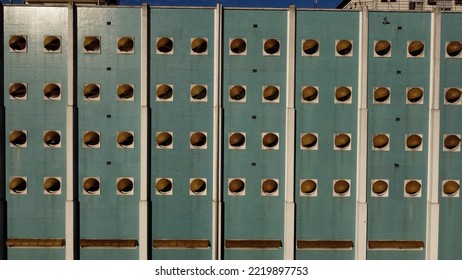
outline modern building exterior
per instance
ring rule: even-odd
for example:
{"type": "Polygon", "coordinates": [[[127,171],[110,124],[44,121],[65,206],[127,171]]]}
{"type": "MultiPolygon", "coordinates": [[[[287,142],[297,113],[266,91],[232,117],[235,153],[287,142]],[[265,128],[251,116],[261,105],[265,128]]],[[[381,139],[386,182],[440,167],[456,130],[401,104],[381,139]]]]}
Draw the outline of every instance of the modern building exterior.
{"type": "Polygon", "coordinates": [[[376,10],[403,11],[410,10],[423,11],[427,10],[462,11],[462,0],[344,0],[336,7],[339,9],[361,9],[362,7],[366,7],[370,10],[376,10]]]}
{"type": "Polygon", "coordinates": [[[462,259],[458,234],[462,228],[460,188],[462,161],[460,119],[462,115],[462,54],[461,13],[437,10],[420,12],[352,10],[262,9],[210,7],[148,7],[64,5],[4,5],[0,13],[3,26],[2,71],[0,179],[0,256],[5,259],[452,259],[462,259]]]}

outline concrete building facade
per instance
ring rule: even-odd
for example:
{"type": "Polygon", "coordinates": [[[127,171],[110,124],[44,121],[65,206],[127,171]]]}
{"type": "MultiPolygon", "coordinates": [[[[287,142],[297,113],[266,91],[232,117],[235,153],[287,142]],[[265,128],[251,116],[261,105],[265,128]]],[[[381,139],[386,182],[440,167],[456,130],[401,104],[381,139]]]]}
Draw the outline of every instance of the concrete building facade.
{"type": "Polygon", "coordinates": [[[261,9],[169,7],[77,6],[30,6],[5,5],[0,12],[3,34],[2,72],[0,175],[0,256],[5,259],[433,259],[462,259],[457,233],[461,230],[460,208],[461,152],[462,79],[462,36],[459,30],[462,14],[448,11],[414,12],[352,10],[261,9]]]}

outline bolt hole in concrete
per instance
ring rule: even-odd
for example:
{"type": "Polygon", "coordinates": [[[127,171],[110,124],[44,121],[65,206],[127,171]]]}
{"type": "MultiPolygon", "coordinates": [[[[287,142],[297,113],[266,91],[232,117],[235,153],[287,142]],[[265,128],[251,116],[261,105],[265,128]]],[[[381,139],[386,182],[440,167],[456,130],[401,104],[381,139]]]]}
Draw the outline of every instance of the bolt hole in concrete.
{"type": "Polygon", "coordinates": [[[159,193],[164,194],[172,191],[173,187],[173,184],[171,180],[166,178],[161,178],[163,179],[159,179],[156,183],[156,189],[159,193]]]}
{"type": "Polygon", "coordinates": [[[194,194],[199,194],[203,193],[206,189],[206,182],[202,179],[195,179],[190,182],[190,188],[191,192],[196,193],[194,194]]]}
{"type": "Polygon", "coordinates": [[[375,53],[379,56],[384,56],[388,55],[391,49],[391,43],[385,40],[379,40],[375,45],[375,53]]]}
{"type": "Polygon", "coordinates": [[[305,40],[303,44],[303,52],[307,55],[313,55],[317,53],[319,49],[319,45],[318,41],[311,39],[307,39],[309,40],[305,40]]]}
{"type": "Polygon", "coordinates": [[[172,39],[165,37],[158,39],[157,44],[157,50],[161,53],[168,54],[166,53],[171,53],[173,50],[173,43],[172,39]]]}
{"type": "Polygon", "coordinates": [[[17,99],[25,99],[27,95],[27,88],[25,84],[21,83],[14,83],[10,85],[9,89],[9,93],[12,98],[17,99]]]}
{"type": "Polygon", "coordinates": [[[190,144],[194,147],[204,147],[207,142],[207,137],[204,133],[200,132],[194,132],[190,137],[190,144]]]}
{"type": "Polygon", "coordinates": [[[245,183],[243,180],[239,179],[234,179],[229,182],[228,188],[231,193],[236,194],[242,193],[245,189],[245,183]]]}
{"type": "Polygon", "coordinates": [[[230,98],[235,101],[243,100],[245,98],[246,94],[246,90],[243,86],[238,85],[231,87],[231,88],[229,92],[230,98]]]}
{"type": "Polygon", "coordinates": [[[268,194],[273,194],[277,192],[278,188],[278,183],[276,180],[272,179],[267,179],[262,182],[262,189],[263,193],[268,194]]]}
{"type": "Polygon", "coordinates": [[[445,182],[443,186],[443,191],[445,194],[450,196],[456,194],[457,191],[459,190],[460,186],[456,181],[450,180],[446,182],[445,182]]]}
{"type": "Polygon", "coordinates": [[[27,188],[27,181],[23,178],[19,177],[15,177],[10,180],[9,187],[11,191],[15,193],[20,194],[25,192],[27,188]]]}
{"type": "Polygon", "coordinates": [[[447,51],[448,56],[452,57],[456,57],[460,55],[462,51],[462,43],[456,41],[453,41],[449,42],[446,48],[446,53],[447,51]]]}
{"type": "Polygon", "coordinates": [[[352,50],[352,43],[348,40],[341,40],[337,42],[336,49],[337,53],[342,56],[345,56],[350,54],[352,50]]]}
{"type": "Polygon", "coordinates": [[[207,50],[207,40],[203,38],[196,38],[192,40],[191,45],[191,49],[194,53],[201,54],[205,53],[207,50]]]}
{"type": "Polygon", "coordinates": [[[61,94],[61,89],[59,85],[54,83],[48,83],[50,84],[46,84],[43,90],[44,96],[48,99],[52,100],[59,99],[61,94]]]}
{"type": "Polygon", "coordinates": [[[309,179],[308,180],[304,180],[301,184],[301,192],[308,195],[309,194],[311,194],[315,192],[317,187],[317,183],[313,180],[309,179]]]}
{"type": "Polygon", "coordinates": [[[24,131],[16,130],[14,131],[12,131],[9,136],[9,140],[12,145],[19,147],[25,146],[27,143],[27,136],[25,132],[24,131]]]}
{"type": "Polygon", "coordinates": [[[245,140],[245,135],[241,133],[237,132],[233,133],[229,136],[229,142],[230,146],[237,148],[241,147],[245,144],[246,138],[245,140]]]}
{"type": "Polygon", "coordinates": [[[43,45],[47,52],[56,52],[60,50],[61,46],[61,41],[59,37],[55,36],[46,36],[43,42],[43,45]]]}
{"type": "Polygon", "coordinates": [[[194,100],[202,100],[206,98],[207,96],[207,90],[205,86],[201,85],[196,85],[192,87],[190,91],[191,98],[194,100]]]}
{"type": "Polygon", "coordinates": [[[456,88],[451,88],[447,90],[445,94],[445,100],[449,103],[453,104],[459,101],[461,97],[462,93],[460,89],[456,88]]]}
{"type": "Polygon", "coordinates": [[[88,36],[84,38],[84,43],[83,41],[84,48],[87,53],[99,53],[101,48],[100,41],[99,37],[93,36],[88,36]]]}
{"type": "Polygon", "coordinates": [[[280,49],[280,43],[278,40],[274,39],[269,39],[265,41],[264,46],[264,50],[266,54],[273,55],[279,53],[280,49]]]}
{"type": "Polygon", "coordinates": [[[122,194],[127,194],[133,191],[134,185],[133,181],[131,179],[127,178],[121,178],[117,183],[117,190],[122,194]]]}
{"type": "Polygon", "coordinates": [[[46,132],[43,139],[45,144],[50,147],[54,147],[59,145],[61,140],[61,136],[59,132],[55,131],[49,131],[47,132],[46,132]]]}
{"type": "Polygon", "coordinates": [[[99,192],[100,188],[100,182],[98,179],[94,178],[88,178],[84,181],[83,186],[83,188],[86,193],[91,194],[95,194],[99,192]]]}
{"type": "Polygon", "coordinates": [[[25,51],[27,47],[27,41],[26,36],[18,35],[14,35],[10,37],[9,42],[9,46],[11,50],[16,51],[25,51]]]}
{"type": "Polygon", "coordinates": [[[117,43],[117,47],[120,52],[123,53],[128,53],[133,52],[134,48],[134,41],[132,38],[128,37],[120,37],[117,43]]]}
{"type": "Polygon", "coordinates": [[[237,54],[241,54],[245,53],[247,45],[245,40],[240,38],[235,38],[237,39],[233,39],[230,44],[230,49],[232,53],[237,54]]]}
{"type": "Polygon", "coordinates": [[[61,183],[59,179],[57,178],[51,177],[53,178],[47,178],[44,182],[43,186],[44,186],[45,191],[52,194],[58,192],[61,188],[61,183]]]}

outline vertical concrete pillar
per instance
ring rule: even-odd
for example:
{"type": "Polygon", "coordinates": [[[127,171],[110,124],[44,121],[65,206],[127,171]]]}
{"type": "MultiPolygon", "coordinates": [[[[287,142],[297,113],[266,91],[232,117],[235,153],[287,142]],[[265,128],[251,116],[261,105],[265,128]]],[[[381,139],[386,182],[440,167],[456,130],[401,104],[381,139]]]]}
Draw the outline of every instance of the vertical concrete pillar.
{"type": "Polygon", "coordinates": [[[140,193],[139,216],[139,259],[143,260],[147,260],[151,254],[150,237],[151,236],[149,223],[150,219],[150,161],[150,119],[149,114],[150,110],[149,105],[149,26],[149,5],[144,2],[140,13],[142,18],[141,23],[141,70],[140,74],[141,78],[140,82],[141,86],[140,92],[141,96],[141,101],[140,139],[140,193]]]}
{"type": "Polygon", "coordinates": [[[78,155],[76,136],[77,126],[76,87],[75,83],[76,79],[76,67],[77,63],[76,46],[76,36],[77,32],[76,15],[76,6],[71,3],[68,7],[68,42],[67,46],[68,55],[68,59],[67,63],[68,67],[67,86],[68,90],[66,110],[66,183],[65,222],[65,232],[66,238],[65,253],[66,259],[79,259],[79,234],[78,195],[77,171],[78,165],[75,159],[78,155]]]}
{"type": "Polygon", "coordinates": [[[222,115],[221,84],[223,75],[222,72],[222,46],[223,42],[222,37],[222,18],[223,10],[221,4],[217,4],[215,11],[214,43],[214,84],[213,127],[214,132],[213,139],[213,206],[212,217],[213,221],[212,246],[212,259],[217,260],[222,259],[222,254],[221,250],[222,242],[222,234],[221,230],[222,226],[222,196],[221,192],[222,184],[222,153],[222,144],[220,136],[222,135],[222,115]]]}
{"type": "Polygon", "coordinates": [[[289,260],[293,260],[295,251],[295,212],[294,191],[295,185],[294,181],[295,159],[294,153],[295,137],[295,103],[294,99],[295,79],[295,71],[296,17],[296,10],[294,5],[291,5],[288,11],[287,38],[287,45],[286,94],[286,119],[285,152],[285,202],[284,225],[284,259],[289,260]]]}
{"type": "Polygon", "coordinates": [[[439,105],[440,89],[440,69],[441,37],[441,13],[438,9],[432,12],[430,54],[431,52],[430,63],[430,82],[429,86],[430,90],[429,97],[429,124],[428,169],[428,182],[427,207],[426,259],[438,259],[438,238],[439,216],[439,204],[438,200],[439,178],[440,124],[440,109],[439,105]]]}
{"type": "MultiPolygon", "coordinates": [[[[5,92],[1,91],[0,96],[0,181],[3,182],[0,186],[0,260],[7,259],[7,250],[6,246],[7,234],[7,212],[6,191],[8,190],[6,177],[5,172],[6,168],[5,163],[5,149],[6,145],[5,140],[5,116],[4,97],[4,93],[5,92]]],[[[4,44],[2,40],[0,43],[1,56],[0,54],[0,65],[3,65],[0,69],[0,87],[4,89],[4,56],[3,52],[4,48],[4,44]]],[[[3,39],[4,36],[3,31],[4,12],[3,5],[0,5],[0,31],[3,39]]]]}
{"type": "Polygon", "coordinates": [[[367,141],[368,132],[367,129],[368,123],[367,98],[368,86],[367,82],[368,64],[368,12],[367,7],[363,6],[360,14],[359,35],[358,88],[358,114],[357,125],[358,129],[357,144],[357,176],[356,217],[356,229],[355,252],[356,259],[366,259],[367,241],[367,188],[368,184],[367,179],[367,152],[368,148],[367,141]]]}

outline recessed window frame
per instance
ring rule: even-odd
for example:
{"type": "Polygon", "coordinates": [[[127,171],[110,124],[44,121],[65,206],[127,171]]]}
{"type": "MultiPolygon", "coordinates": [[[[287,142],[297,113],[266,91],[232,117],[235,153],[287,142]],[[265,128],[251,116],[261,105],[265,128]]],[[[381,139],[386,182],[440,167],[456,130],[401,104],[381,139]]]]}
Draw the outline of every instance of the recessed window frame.
{"type": "Polygon", "coordinates": [[[420,179],[408,179],[404,180],[403,190],[403,194],[405,198],[421,198],[422,196],[422,192],[424,185],[423,187],[422,180],[420,179]],[[410,194],[406,192],[406,186],[408,182],[412,182],[410,181],[417,181],[421,186],[418,192],[414,194],[410,194]]]}
{"type": "Polygon", "coordinates": [[[459,152],[461,151],[462,141],[461,134],[443,134],[443,151],[448,152],[459,152]],[[444,143],[445,139],[449,136],[453,136],[453,135],[458,137],[461,141],[458,145],[458,146],[453,149],[449,149],[445,147],[444,143]]]}
{"type": "Polygon", "coordinates": [[[117,39],[116,50],[118,54],[122,54],[129,55],[135,54],[135,46],[136,46],[135,42],[135,37],[133,36],[118,36],[117,39]],[[118,46],[119,41],[124,38],[127,38],[132,40],[133,42],[133,46],[132,50],[128,51],[121,51],[118,46]]]}
{"type": "Polygon", "coordinates": [[[275,178],[263,178],[262,180],[261,178],[260,186],[261,196],[274,197],[280,196],[279,195],[280,186],[279,179],[275,178]],[[277,184],[277,189],[272,193],[268,193],[263,191],[263,183],[267,180],[274,180],[277,184]]]}
{"type": "Polygon", "coordinates": [[[135,178],[133,177],[117,177],[116,180],[116,186],[115,184],[116,194],[119,195],[123,196],[128,195],[134,195],[135,191],[135,178]],[[125,192],[120,192],[117,187],[118,183],[124,179],[128,179],[132,181],[133,186],[132,190],[129,191],[124,193],[125,192]]]}
{"type": "Polygon", "coordinates": [[[460,180],[456,179],[445,179],[447,180],[443,180],[442,179],[441,190],[442,197],[449,198],[459,198],[460,196],[460,180]],[[453,181],[457,183],[459,185],[459,189],[453,194],[447,194],[444,192],[444,188],[443,188],[446,183],[450,181],[453,181]]]}
{"type": "Polygon", "coordinates": [[[54,51],[47,50],[45,47],[45,45],[43,45],[43,49],[44,53],[52,54],[55,53],[62,53],[62,47],[63,49],[62,42],[62,36],[60,35],[44,35],[43,37],[43,41],[44,40],[49,37],[55,37],[60,40],[60,45],[58,49],[54,51]]]}
{"type": "Polygon", "coordinates": [[[299,196],[302,197],[317,197],[318,195],[318,191],[319,187],[318,183],[318,179],[310,178],[303,178],[299,180],[299,196]],[[316,187],[314,191],[310,193],[304,193],[302,190],[302,183],[307,180],[311,180],[315,182],[316,183],[316,187]]]}
{"type": "Polygon", "coordinates": [[[371,182],[370,187],[371,197],[384,198],[390,197],[389,196],[390,184],[389,179],[372,179],[371,182]],[[387,183],[387,188],[385,192],[381,193],[375,193],[373,190],[373,186],[375,182],[379,182],[377,181],[383,181],[387,183]]]}
{"type": "Polygon", "coordinates": [[[333,197],[350,197],[351,195],[351,191],[352,187],[351,183],[351,179],[345,179],[341,178],[343,179],[334,179],[332,185],[332,193],[333,197]],[[347,182],[348,182],[349,186],[348,190],[344,193],[339,193],[335,192],[335,183],[343,180],[347,182]]]}
{"type": "Polygon", "coordinates": [[[101,178],[99,177],[83,177],[82,180],[82,189],[83,195],[94,196],[101,195],[101,178]],[[84,189],[85,180],[86,182],[89,179],[94,179],[98,181],[99,185],[99,187],[97,191],[93,192],[89,192],[84,189]]]}
{"type": "Polygon", "coordinates": [[[390,151],[390,147],[391,141],[390,134],[388,133],[374,133],[373,135],[372,133],[371,146],[372,150],[375,151],[390,151]],[[378,136],[379,135],[384,135],[388,137],[388,142],[386,146],[382,148],[375,147],[373,142],[376,136],[378,136]]]}
{"type": "Polygon", "coordinates": [[[156,196],[172,196],[174,193],[174,182],[173,178],[169,177],[157,177],[155,180],[156,185],[154,187],[156,196]],[[159,181],[163,180],[164,179],[168,180],[170,181],[172,186],[171,190],[165,192],[161,192],[157,190],[156,186],[159,181]]]}
{"type": "Polygon", "coordinates": [[[246,186],[246,178],[228,178],[228,195],[231,196],[245,196],[247,187],[246,186]],[[244,189],[240,192],[232,192],[229,188],[229,184],[234,180],[236,180],[237,179],[243,181],[244,185],[244,189]]]}

